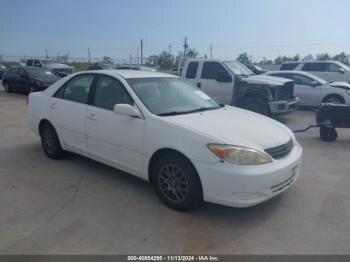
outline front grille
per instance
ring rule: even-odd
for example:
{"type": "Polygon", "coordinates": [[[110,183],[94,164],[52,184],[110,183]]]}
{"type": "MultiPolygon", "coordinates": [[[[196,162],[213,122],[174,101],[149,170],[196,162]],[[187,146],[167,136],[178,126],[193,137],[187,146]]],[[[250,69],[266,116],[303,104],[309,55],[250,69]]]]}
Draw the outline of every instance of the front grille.
{"type": "Polygon", "coordinates": [[[272,158],[277,159],[283,158],[284,157],[290,153],[293,147],[293,140],[291,139],[290,141],[285,144],[276,147],[265,149],[265,152],[269,154],[272,158]]]}
{"type": "Polygon", "coordinates": [[[294,82],[291,81],[286,83],[282,86],[277,88],[277,99],[280,100],[290,100],[294,98],[294,82]]]}

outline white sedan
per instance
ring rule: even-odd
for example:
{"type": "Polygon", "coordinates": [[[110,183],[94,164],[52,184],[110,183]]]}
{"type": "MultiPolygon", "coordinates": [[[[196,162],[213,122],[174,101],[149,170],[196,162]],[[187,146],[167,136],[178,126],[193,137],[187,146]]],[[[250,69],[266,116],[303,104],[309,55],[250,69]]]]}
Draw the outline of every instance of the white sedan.
{"type": "Polygon", "coordinates": [[[350,104],[350,84],[346,82],[329,82],[317,76],[310,73],[299,71],[273,71],[265,73],[266,75],[280,77],[290,79],[295,81],[294,92],[295,96],[299,98],[299,105],[304,106],[311,106],[318,107],[322,103],[341,103],[350,104]]]}
{"type": "Polygon", "coordinates": [[[30,128],[41,137],[42,147],[47,156],[55,159],[63,156],[65,151],[71,151],[83,155],[132,174],[152,183],[158,196],[167,206],[179,210],[187,210],[195,207],[204,200],[210,202],[236,207],[248,207],[265,201],[281,193],[291,186],[298,177],[302,156],[302,149],[289,129],[276,121],[255,113],[229,106],[219,104],[196,87],[172,75],[163,73],[125,70],[100,70],[76,73],[60,80],[42,92],[31,93],[28,100],[27,122],[30,128]]]}

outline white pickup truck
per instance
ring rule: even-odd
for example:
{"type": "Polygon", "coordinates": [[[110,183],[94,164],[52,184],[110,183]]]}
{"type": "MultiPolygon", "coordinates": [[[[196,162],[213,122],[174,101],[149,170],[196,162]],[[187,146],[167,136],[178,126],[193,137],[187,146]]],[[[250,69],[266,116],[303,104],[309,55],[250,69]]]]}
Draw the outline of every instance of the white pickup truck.
{"type": "Polygon", "coordinates": [[[239,62],[232,61],[195,59],[186,61],[181,75],[182,78],[192,82],[212,97],[225,104],[236,106],[259,113],[270,116],[290,113],[296,109],[298,104],[298,98],[294,96],[294,82],[288,79],[263,75],[254,75],[249,69],[239,62]]]}

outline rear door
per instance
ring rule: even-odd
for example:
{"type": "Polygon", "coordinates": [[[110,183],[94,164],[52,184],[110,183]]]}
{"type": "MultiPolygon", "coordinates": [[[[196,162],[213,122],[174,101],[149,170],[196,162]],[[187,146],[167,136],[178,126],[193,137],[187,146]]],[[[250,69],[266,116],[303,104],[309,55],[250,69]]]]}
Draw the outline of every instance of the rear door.
{"type": "Polygon", "coordinates": [[[218,62],[207,61],[203,63],[199,77],[198,82],[202,90],[209,95],[219,101],[225,104],[231,104],[232,100],[233,92],[233,81],[229,82],[230,83],[224,82],[219,82],[216,80],[219,73],[230,75],[228,71],[222,64],[218,62]]]}
{"type": "Polygon", "coordinates": [[[91,88],[96,74],[83,74],[74,77],[64,84],[54,95],[50,100],[49,107],[49,112],[50,118],[60,135],[66,145],[76,151],[84,153],[87,153],[86,124],[86,115],[87,105],[91,88]]]}

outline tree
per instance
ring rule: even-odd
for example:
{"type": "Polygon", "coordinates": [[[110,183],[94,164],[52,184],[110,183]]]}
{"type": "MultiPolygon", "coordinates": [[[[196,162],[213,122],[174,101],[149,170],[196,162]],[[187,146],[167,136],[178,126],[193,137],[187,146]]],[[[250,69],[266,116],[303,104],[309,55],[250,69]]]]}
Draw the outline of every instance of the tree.
{"type": "Polygon", "coordinates": [[[314,57],[310,54],[306,56],[301,60],[304,61],[314,61],[314,57]]]}
{"type": "Polygon", "coordinates": [[[197,58],[199,54],[194,48],[191,49],[190,47],[186,55],[186,56],[190,58],[197,58]]]}
{"type": "Polygon", "coordinates": [[[293,58],[292,60],[295,61],[299,61],[300,59],[300,58],[299,54],[296,54],[293,58]]]}
{"type": "Polygon", "coordinates": [[[270,58],[269,60],[265,57],[263,57],[261,61],[260,60],[259,64],[273,64],[273,62],[270,58]]]}
{"type": "Polygon", "coordinates": [[[323,61],[327,60],[331,60],[331,58],[329,54],[327,53],[321,53],[316,55],[316,60],[320,60],[323,61]]]}
{"type": "Polygon", "coordinates": [[[345,52],[341,52],[340,54],[334,56],[333,59],[333,60],[338,61],[345,64],[349,65],[349,54],[348,56],[345,52]]]}
{"type": "Polygon", "coordinates": [[[248,64],[252,63],[252,61],[251,56],[247,56],[249,55],[245,52],[240,54],[239,54],[237,58],[236,59],[237,61],[242,63],[244,64],[248,64]]]}

